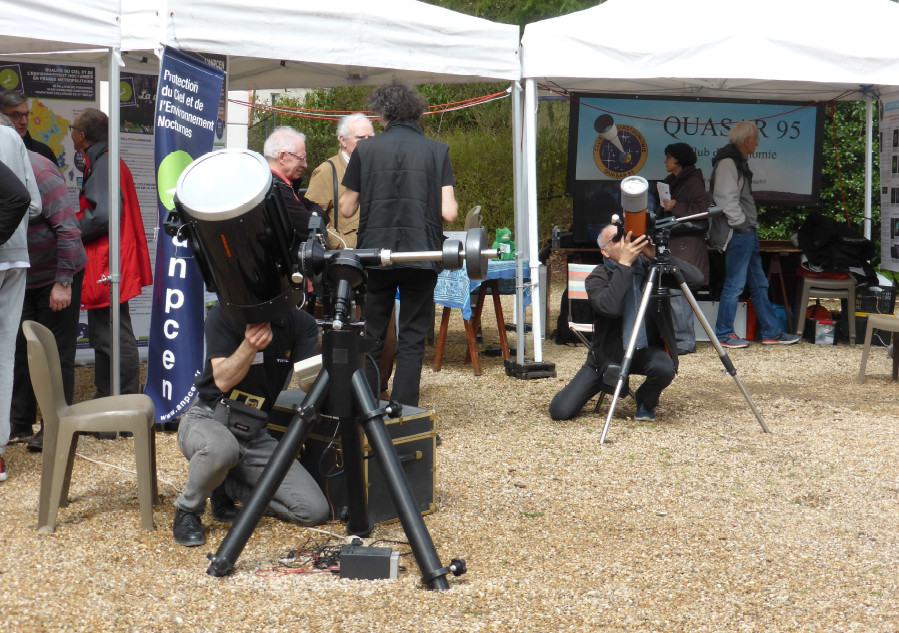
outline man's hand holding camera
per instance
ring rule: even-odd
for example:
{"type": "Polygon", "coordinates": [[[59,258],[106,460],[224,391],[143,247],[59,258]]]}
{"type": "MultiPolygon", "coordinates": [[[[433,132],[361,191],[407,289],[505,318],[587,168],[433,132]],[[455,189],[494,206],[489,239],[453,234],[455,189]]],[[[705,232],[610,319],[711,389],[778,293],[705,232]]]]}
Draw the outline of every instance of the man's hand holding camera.
{"type": "Polygon", "coordinates": [[[655,250],[646,234],[637,237],[633,237],[632,232],[628,232],[626,236],[620,241],[620,251],[618,264],[626,266],[630,266],[636,261],[640,254],[645,255],[650,258],[654,256],[655,250]]]}

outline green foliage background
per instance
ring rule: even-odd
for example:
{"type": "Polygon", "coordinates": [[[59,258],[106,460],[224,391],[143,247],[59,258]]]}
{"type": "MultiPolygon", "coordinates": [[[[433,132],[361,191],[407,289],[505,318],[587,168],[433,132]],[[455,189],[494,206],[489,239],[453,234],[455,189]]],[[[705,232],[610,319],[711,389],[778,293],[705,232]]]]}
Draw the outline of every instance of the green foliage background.
{"type": "MultiPolygon", "coordinates": [[[[496,228],[513,226],[511,98],[503,99],[463,110],[422,118],[425,134],[449,145],[457,184],[456,192],[461,216],[453,228],[460,229],[467,209],[481,204],[483,221],[491,235],[496,228]]],[[[823,136],[823,168],[820,213],[845,221],[847,211],[854,228],[863,231],[864,186],[865,104],[860,102],[841,102],[836,104],[832,122],[828,113],[823,136]],[[843,193],[848,207],[844,211],[843,193]]],[[[547,239],[554,223],[567,228],[571,223],[571,199],[565,196],[567,170],[569,106],[567,102],[543,101],[539,108],[537,150],[539,217],[539,235],[547,239]]],[[[425,0],[432,4],[495,21],[520,25],[594,6],[599,2],[584,0],[425,0]]],[[[302,107],[319,110],[365,110],[370,87],[345,87],[311,91],[302,103],[290,98],[279,99],[275,105],[290,108],[302,107]]],[[[310,170],[337,151],[334,122],[278,115],[278,125],[292,125],[307,134],[307,148],[310,170]]],[[[788,239],[798,228],[811,209],[803,207],[769,207],[761,209],[760,235],[764,239],[788,239]]],[[[450,103],[507,90],[508,83],[423,85],[419,89],[431,105],[450,103]]],[[[272,124],[272,116],[255,110],[251,123],[249,146],[259,151],[272,124]]],[[[878,155],[878,134],[875,128],[872,236],[879,243],[880,209],[878,155]]]]}

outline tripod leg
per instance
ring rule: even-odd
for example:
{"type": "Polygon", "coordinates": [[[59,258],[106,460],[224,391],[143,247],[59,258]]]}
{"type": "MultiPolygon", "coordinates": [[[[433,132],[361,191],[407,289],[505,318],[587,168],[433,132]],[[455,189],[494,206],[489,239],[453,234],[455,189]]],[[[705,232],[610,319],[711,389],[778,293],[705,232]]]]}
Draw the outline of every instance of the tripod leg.
{"type": "Polygon", "coordinates": [[[378,407],[362,371],[356,371],[352,378],[353,392],[360,410],[364,412],[361,417],[363,427],[374,454],[383,471],[388,488],[423,578],[429,588],[441,591],[449,590],[449,585],[432,540],[414,498],[384,423],[383,416],[377,413],[378,407]]]}
{"type": "Polygon", "coordinates": [[[360,425],[356,423],[355,419],[341,419],[341,446],[343,457],[344,480],[346,487],[346,498],[347,512],[346,531],[348,535],[356,535],[364,538],[369,536],[374,526],[368,515],[367,494],[365,483],[365,468],[360,425]]]}
{"type": "Polygon", "coordinates": [[[737,374],[736,369],[727,353],[716,337],[714,331],[698,305],[681,272],[677,270],[675,274],[681,289],[690,304],[695,315],[699,320],[704,330],[715,348],[726,371],[731,375],[765,433],[770,433],[761,415],[737,374]]]}
{"type": "Polygon", "coordinates": [[[600,439],[600,444],[604,443],[609,429],[611,420],[624,384],[629,374],[629,370],[639,334],[639,324],[643,323],[649,300],[658,282],[659,272],[657,266],[651,266],[638,311],[632,327],[632,333],[624,356],[621,363],[621,369],[600,439]]]}
{"type": "Polygon", "coordinates": [[[218,577],[227,575],[231,572],[236,561],[282,482],[308,435],[320,403],[324,401],[330,380],[327,370],[322,370],[287,429],[256,484],[251,497],[242,508],[221,544],[216,554],[209,556],[211,563],[206,573],[218,577]]]}

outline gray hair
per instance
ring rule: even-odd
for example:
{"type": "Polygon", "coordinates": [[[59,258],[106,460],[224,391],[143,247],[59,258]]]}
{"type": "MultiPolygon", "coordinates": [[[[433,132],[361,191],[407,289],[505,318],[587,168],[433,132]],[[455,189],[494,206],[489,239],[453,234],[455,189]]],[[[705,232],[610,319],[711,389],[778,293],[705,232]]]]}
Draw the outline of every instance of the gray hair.
{"type": "Polygon", "coordinates": [[[265,141],[263,149],[263,156],[269,159],[276,159],[283,152],[294,152],[297,138],[305,144],[306,138],[305,134],[287,126],[278,126],[265,141]]]}
{"type": "Polygon", "coordinates": [[[739,146],[743,144],[749,139],[758,134],[758,128],[754,121],[740,121],[730,129],[728,136],[730,142],[736,146],[739,146]]]}
{"type": "Polygon", "coordinates": [[[344,138],[347,136],[350,125],[357,121],[370,121],[369,117],[359,111],[342,117],[338,120],[337,131],[337,139],[344,138]]]}
{"type": "Polygon", "coordinates": [[[0,113],[0,125],[11,127],[15,127],[14,126],[11,120],[7,115],[0,113]]]}
{"type": "Polygon", "coordinates": [[[20,93],[12,91],[0,92],[0,110],[4,110],[11,107],[15,107],[23,103],[27,102],[27,98],[20,93]]]}

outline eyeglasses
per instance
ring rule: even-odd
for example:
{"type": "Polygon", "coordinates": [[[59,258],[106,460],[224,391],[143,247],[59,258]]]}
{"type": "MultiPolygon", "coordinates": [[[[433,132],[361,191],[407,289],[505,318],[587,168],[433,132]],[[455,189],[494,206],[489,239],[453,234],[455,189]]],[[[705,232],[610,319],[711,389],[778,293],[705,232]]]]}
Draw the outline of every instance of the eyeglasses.
{"type": "Polygon", "coordinates": [[[622,240],[624,236],[617,232],[610,240],[600,245],[600,250],[607,248],[609,245],[618,243],[622,240]]]}
{"type": "Polygon", "coordinates": [[[31,113],[30,111],[24,112],[12,111],[7,115],[12,121],[17,121],[29,118],[31,113]]]}
{"type": "Polygon", "coordinates": [[[287,151],[283,153],[285,153],[290,155],[296,159],[297,159],[300,164],[307,164],[307,159],[306,157],[302,157],[292,152],[287,151]]]}
{"type": "Polygon", "coordinates": [[[75,124],[70,124],[71,125],[68,125],[69,132],[78,130],[76,131],[82,132],[82,130],[74,125],[75,124]]]}

